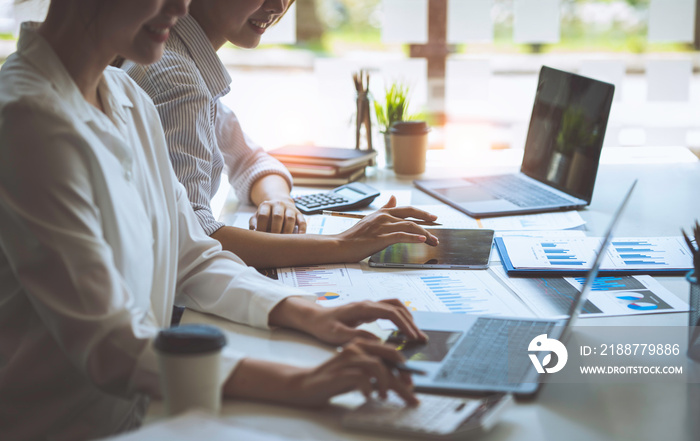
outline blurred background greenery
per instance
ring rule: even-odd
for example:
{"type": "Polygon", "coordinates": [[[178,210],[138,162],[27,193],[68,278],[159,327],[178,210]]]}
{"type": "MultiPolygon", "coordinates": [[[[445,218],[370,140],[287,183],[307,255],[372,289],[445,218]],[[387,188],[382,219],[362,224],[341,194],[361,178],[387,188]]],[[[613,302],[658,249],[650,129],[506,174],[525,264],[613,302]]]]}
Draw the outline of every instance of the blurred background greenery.
{"type": "MultiPolygon", "coordinates": [[[[656,52],[682,52],[695,50],[691,44],[649,44],[646,37],[649,8],[649,0],[561,0],[561,42],[549,45],[535,45],[515,44],[512,39],[513,27],[513,0],[493,0],[492,18],[494,23],[494,43],[461,45],[456,46],[456,53],[596,52],[628,52],[633,53],[656,52]]],[[[403,48],[381,43],[381,0],[297,0],[297,46],[311,50],[320,56],[341,56],[350,51],[363,50],[407,50],[403,48]]]]}

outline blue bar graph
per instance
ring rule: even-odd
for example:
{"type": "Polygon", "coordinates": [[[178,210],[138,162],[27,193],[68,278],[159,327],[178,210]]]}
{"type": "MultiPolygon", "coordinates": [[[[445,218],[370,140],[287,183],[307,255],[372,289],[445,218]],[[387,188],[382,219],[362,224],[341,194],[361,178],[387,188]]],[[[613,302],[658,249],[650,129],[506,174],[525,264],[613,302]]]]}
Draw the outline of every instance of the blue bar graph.
{"type": "Polygon", "coordinates": [[[481,299],[475,295],[476,290],[468,287],[460,280],[452,277],[448,275],[444,276],[423,276],[419,278],[425,285],[451,313],[462,314],[470,313],[475,314],[487,312],[488,311],[479,305],[487,300],[481,299]]]}
{"type": "MultiPolygon", "coordinates": [[[[621,276],[617,277],[597,277],[593,283],[592,288],[593,291],[607,291],[626,290],[643,289],[647,288],[643,284],[633,277],[629,276],[621,276]]],[[[584,284],[586,279],[583,277],[579,277],[574,279],[582,285],[584,284]]]]}
{"type": "Polygon", "coordinates": [[[634,246],[645,245],[651,245],[649,242],[645,241],[633,241],[629,242],[619,241],[613,241],[612,244],[614,246],[625,246],[630,245],[634,246]]]}
{"type": "Polygon", "coordinates": [[[585,261],[580,260],[580,257],[567,248],[567,244],[551,242],[542,242],[540,244],[545,254],[544,255],[552,266],[581,266],[585,265],[585,261]]]}
{"type": "Polygon", "coordinates": [[[638,241],[612,241],[613,247],[619,256],[626,265],[642,266],[647,265],[668,265],[665,255],[665,251],[661,249],[656,248],[654,244],[648,241],[642,240],[638,241]]]}

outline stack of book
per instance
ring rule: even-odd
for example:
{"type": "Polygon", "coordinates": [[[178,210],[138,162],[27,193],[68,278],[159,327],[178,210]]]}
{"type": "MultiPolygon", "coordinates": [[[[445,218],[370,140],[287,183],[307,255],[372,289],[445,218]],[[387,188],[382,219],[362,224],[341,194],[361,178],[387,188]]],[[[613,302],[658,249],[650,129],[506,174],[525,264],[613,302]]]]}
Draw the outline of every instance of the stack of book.
{"type": "Polygon", "coordinates": [[[358,180],[365,175],[365,167],[372,164],[377,154],[375,150],[364,150],[344,148],[305,146],[286,146],[267,152],[272,156],[282,162],[292,174],[295,185],[318,186],[337,186],[358,180]]]}

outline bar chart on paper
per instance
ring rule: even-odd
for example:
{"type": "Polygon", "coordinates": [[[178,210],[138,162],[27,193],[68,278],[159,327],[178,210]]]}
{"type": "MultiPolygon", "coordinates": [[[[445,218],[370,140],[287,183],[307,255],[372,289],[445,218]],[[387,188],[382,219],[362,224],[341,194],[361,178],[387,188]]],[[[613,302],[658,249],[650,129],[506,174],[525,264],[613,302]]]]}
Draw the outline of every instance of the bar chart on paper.
{"type": "Polygon", "coordinates": [[[425,276],[418,278],[438,300],[452,313],[462,313],[483,314],[488,312],[488,304],[489,299],[481,297],[477,288],[468,288],[462,281],[448,275],[440,276],[425,276]]]}
{"type": "MultiPolygon", "coordinates": [[[[597,277],[581,313],[583,317],[595,317],[680,312],[688,311],[688,305],[660,284],[656,278],[646,275],[625,276],[597,277]]],[[[567,317],[572,303],[581,290],[586,277],[565,278],[519,277],[509,277],[503,268],[497,268],[493,272],[515,292],[518,297],[539,317],[559,318],[567,317]]]]}
{"type": "Polygon", "coordinates": [[[298,287],[307,290],[321,291],[320,288],[331,287],[335,288],[353,286],[353,274],[361,274],[361,271],[357,265],[350,265],[339,264],[335,265],[319,265],[279,269],[278,274],[279,280],[284,284],[298,287]]]}
{"type": "Polygon", "coordinates": [[[487,271],[471,271],[445,270],[422,272],[414,275],[411,279],[415,286],[414,292],[422,292],[424,299],[431,299],[425,302],[422,309],[460,314],[501,315],[513,315],[528,314],[523,305],[500,285],[496,281],[487,271]]]}
{"type": "Polygon", "coordinates": [[[551,242],[540,242],[539,245],[541,248],[548,263],[554,266],[560,265],[569,266],[583,266],[586,262],[575,252],[570,249],[571,247],[565,243],[551,242]]]}
{"type": "Polygon", "coordinates": [[[670,255],[670,250],[666,249],[657,241],[643,240],[632,240],[630,241],[612,241],[611,246],[613,251],[612,258],[625,264],[635,266],[642,265],[646,266],[651,265],[658,265],[667,266],[671,263],[667,260],[670,255]]]}
{"type": "Polygon", "coordinates": [[[532,316],[532,312],[521,302],[488,271],[440,270],[399,270],[365,271],[357,264],[340,264],[336,265],[323,265],[280,269],[278,273],[280,281],[286,285],[297,287],[316,296],[317,302],[324,306],[338,306],[354,301],[369,300],[398,299],[411,311],[424,311],[447,312],[459,314],[468,314],[523,316],[532,316]]]}
{"type": "MultiPolygon", "coordinates": [[[[506,237],[496,240],[499,251],[503,250],[499,244],[503,244],[508,258],[514,269],[586,270],[591,266],[595,256],[595,251],[600,245],[601,238],[592,237],[548,240],[537,238],[515,237],[506,237]]],[[[613,240],[604,257],[601,267],[601,271],[667,271],[682,272],[692,269],[692,259],[681,237],[655,237],[653,238],[617,238],[613,240]]]]}

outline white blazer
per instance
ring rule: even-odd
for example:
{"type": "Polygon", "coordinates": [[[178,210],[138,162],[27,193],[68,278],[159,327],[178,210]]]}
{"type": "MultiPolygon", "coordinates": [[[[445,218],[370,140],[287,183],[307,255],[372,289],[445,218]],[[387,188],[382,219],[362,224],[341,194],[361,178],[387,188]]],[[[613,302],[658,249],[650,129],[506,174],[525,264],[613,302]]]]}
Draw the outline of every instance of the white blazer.
{"type": "MultiPolygon", "coordinates": [[[[172,172],[159,117],[150,99],[121,70],[107,68],[98,89],[107,115],[88,104],[47,42],[35,30],[36,24],[23,24],[17,52],[7,59],[0,73],[0,429],[3,439],[84,439],[108,435],[138,425],[149,396],[159,396],[159,372],[151,342],[159,329],[169,325],[173,302],[258,327],[267,327],[269,312],[283,297],[306,294],[261,276],[235,255],[221,250],[219,243],[205,235],[194,215],[184,190],[172,172]]],[[[228,377],[242,355],[225,351],[223,377],[228,377]]]]}

